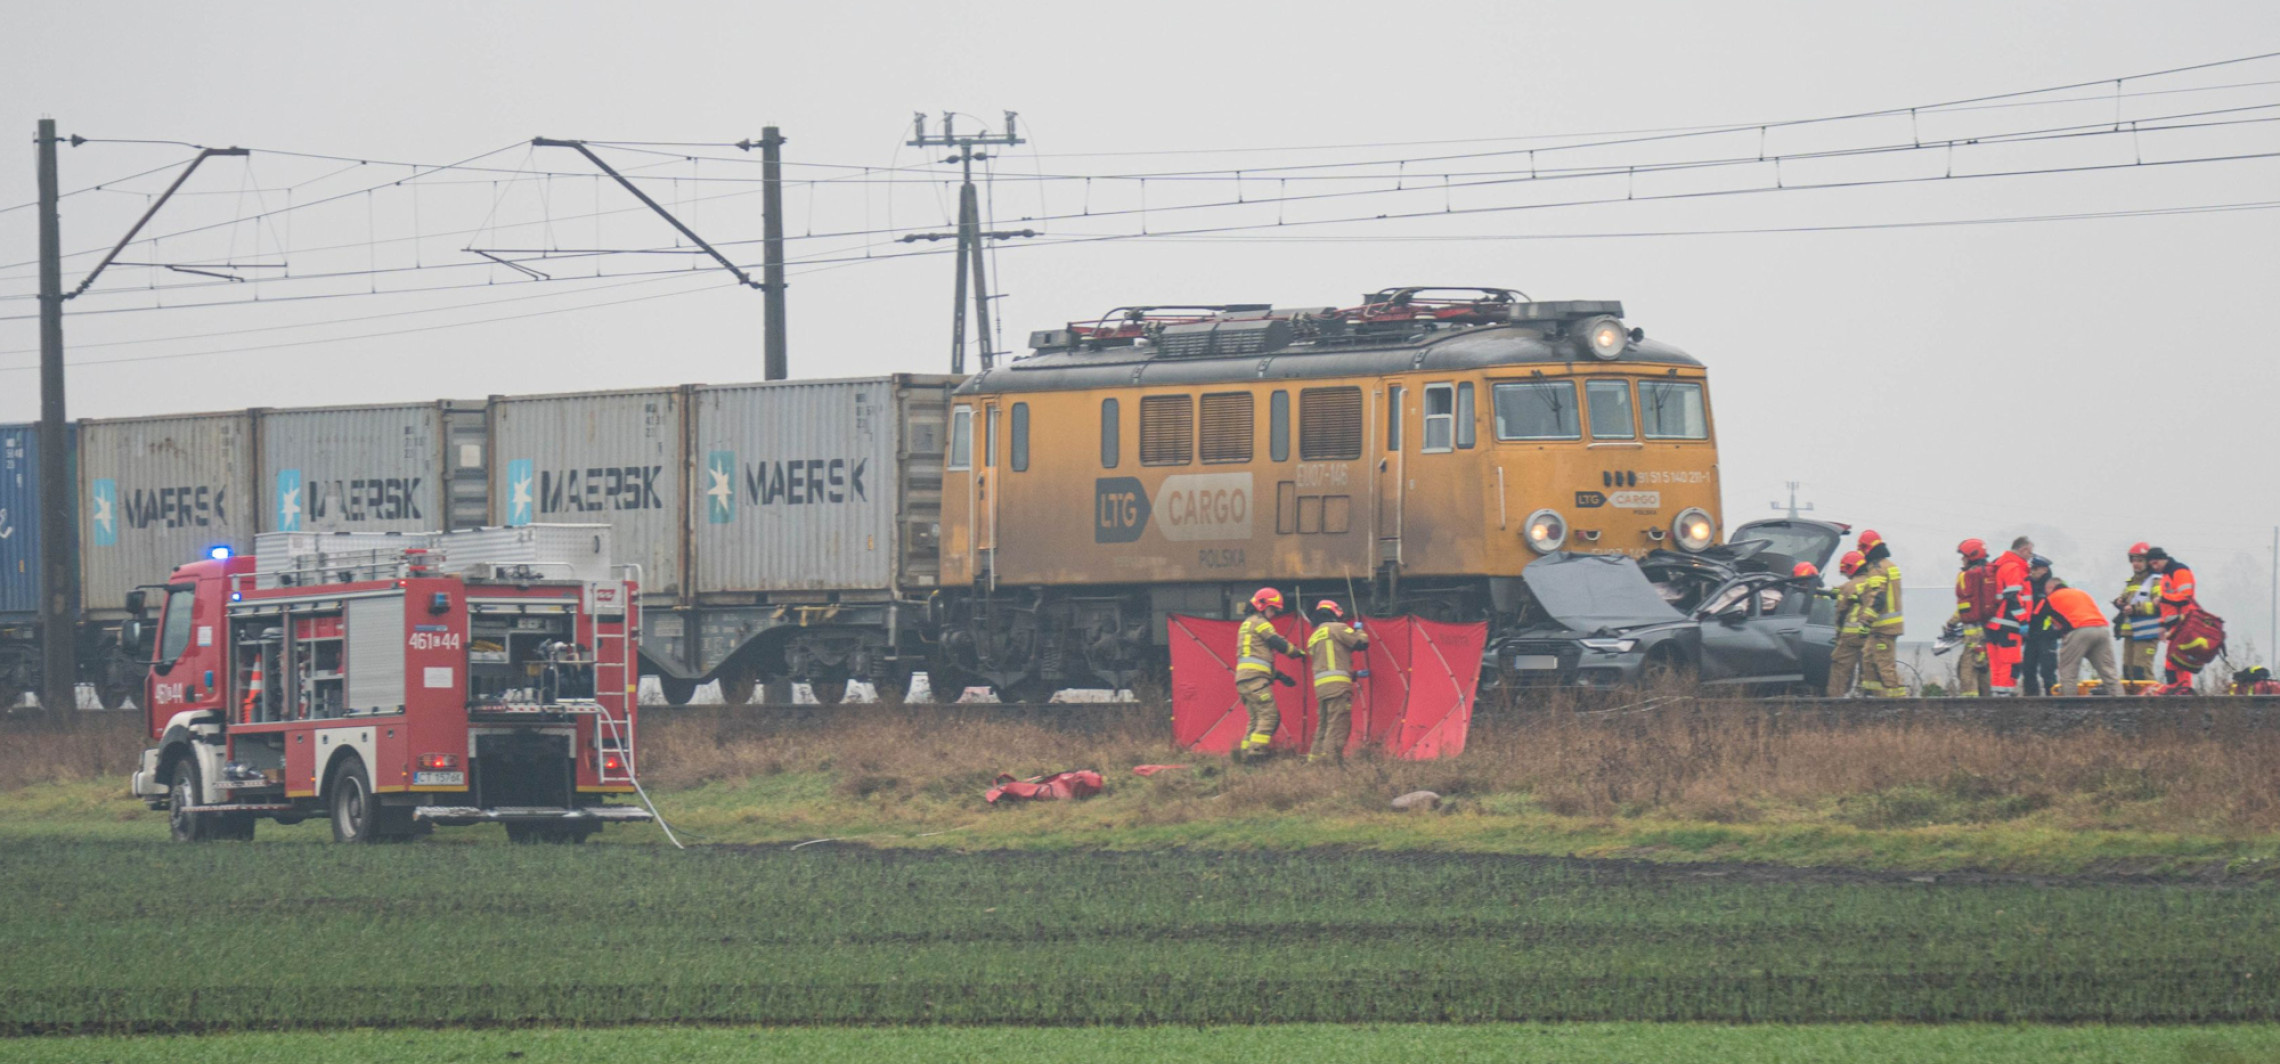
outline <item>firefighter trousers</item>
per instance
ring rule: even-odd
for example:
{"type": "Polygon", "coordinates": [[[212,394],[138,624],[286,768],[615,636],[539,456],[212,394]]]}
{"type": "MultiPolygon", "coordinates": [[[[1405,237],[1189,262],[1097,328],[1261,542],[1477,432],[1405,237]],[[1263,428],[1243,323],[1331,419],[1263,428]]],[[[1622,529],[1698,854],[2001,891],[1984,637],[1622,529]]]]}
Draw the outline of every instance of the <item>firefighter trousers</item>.
{"type": "Polygon", "coordinates": [[[1863,651],[1869,637],[1864,633],[1840,632],[1831,653],[1827,692],[1828,697],[1842,697],[1851,690],[1855,675],[1862,665],[1863,651]]]}
{"type": "Polygon", "coordinates": [[[2160,643],[2158,639],[2146,640],[2124,640],[2122,645],[2121,662],[2122,675],[2125,680],[2149,681],[2155,679],[2154,667],[2160,643]]]}
{"type": "Polygon", "coordinates": [[[1909,690],[1898,669],[1896,655],[1896,639],[1888,635],[1872,633],[1863,648],[1860,686],[1865,695],[1883,697],[1907,697],[1909,690]]]}
{"type": "Polygon", "coordinates": [[[1237,751],[1238,756],[1264,756],[1279,725],[1279,710],[1274,695],[1274,681],[1269,677],[1245,677],[1237,680],[1237,690],[1245,705],[1249,719],[1248,730],[1237,751]]]}
{"type": "Polygon", "coordinates": [[[1964,697],[1987,697],[1990,693],[1989,658],[1983,629],[1973,627],[1964,629],[1964,640],[1958,651],[1955,694],[1964,697]]]}
{"type": "Polygon", "coordinates": [[[1319,722],[1318,731],[1307,757],[1309,761],[1329,758],[1343,760],[1351,732],[1353,693],[1351,683],[1342,683],[1316,687],[1319,722]]]}

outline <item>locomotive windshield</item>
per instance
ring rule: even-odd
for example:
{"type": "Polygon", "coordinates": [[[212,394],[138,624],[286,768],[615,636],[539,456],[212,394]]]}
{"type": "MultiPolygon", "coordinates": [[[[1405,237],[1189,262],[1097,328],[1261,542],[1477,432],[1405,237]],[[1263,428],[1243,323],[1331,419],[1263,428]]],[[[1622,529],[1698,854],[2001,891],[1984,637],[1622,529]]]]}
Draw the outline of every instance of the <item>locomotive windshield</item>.
{"type": "Polygon", "coordinates": [[[1699,383],[1670,381],[1641,381],[1639,387],[1647,438],[1699,440],[1709,438],[1702,387],[1699,383]]]}
{"type": "Polygon", "coordinates": [[[1497,383],[1493,389],[1497,437],[1501,440],[1577,439],[1581,436],[1573,382],[1554,382],[1497,383]]]}

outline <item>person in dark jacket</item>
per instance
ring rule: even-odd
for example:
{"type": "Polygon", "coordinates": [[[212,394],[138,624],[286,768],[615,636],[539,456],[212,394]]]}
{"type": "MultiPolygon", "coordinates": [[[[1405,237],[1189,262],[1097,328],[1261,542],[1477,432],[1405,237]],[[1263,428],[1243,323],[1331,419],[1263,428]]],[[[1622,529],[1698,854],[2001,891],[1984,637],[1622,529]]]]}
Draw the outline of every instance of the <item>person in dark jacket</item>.
{"type": "Polygon", "coordinates": [[[2027,624],[2021,670],[2024,695],[2037,696],[2050,694],[2057,681],[2059,644],[2065,633],[2065,627],[2049,607],[2048,594],[2069,585],[2052,574],[2050,560],[2036,553],[2029,561],[2028,575],[2034,609],[2027,624]]]}

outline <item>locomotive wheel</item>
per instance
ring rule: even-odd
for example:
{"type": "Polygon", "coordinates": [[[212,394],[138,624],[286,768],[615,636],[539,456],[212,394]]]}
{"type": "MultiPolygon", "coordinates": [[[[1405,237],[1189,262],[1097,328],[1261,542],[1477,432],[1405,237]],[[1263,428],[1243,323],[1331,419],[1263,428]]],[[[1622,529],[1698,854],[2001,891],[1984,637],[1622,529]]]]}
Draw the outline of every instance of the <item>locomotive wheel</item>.
{"type": "Polygon", "coordinates": [[[748,664],[731,664],[721,671],[718,678],[719,690],[724,703],[730,705],[745,705],[752,701],[758,678],[755,669],[748,664]]]}
{"type": "Polygon", "coordinates": [[[658,677],[662,694],[667,703],[676,706],[686,706],[693,696],[697,685],[696,681],[660,674],[658,677]]]}

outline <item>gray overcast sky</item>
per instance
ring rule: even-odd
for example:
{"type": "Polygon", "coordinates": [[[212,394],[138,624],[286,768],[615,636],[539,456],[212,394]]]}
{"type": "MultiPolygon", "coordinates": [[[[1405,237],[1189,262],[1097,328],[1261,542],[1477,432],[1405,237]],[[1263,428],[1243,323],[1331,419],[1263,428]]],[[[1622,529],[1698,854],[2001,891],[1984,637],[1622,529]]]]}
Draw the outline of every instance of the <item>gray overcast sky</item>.
{"type": "MultiPolygon", "coordinates": [[[[1463,154],[1566,143],[1557,140],[1187,155],[1077,154],[1380,144],[1751,123],[1928,104],[2280,51],[2280,4],[2232,3],[1459,5],[1406,10],[1381,4],[921,5],[645,4],[13,4],[0,17],[13,53],[0,72],[0,129],[20,134],[0,161],[0,208],[32,200],[34,119],[54,115],[65,132],[414,162],[591,172],[572,152],[528,150],[530,136],[729,144],[780,124],[794,163],[920,167],[928,156],[903,147],[911,111],[1020,112],[1029,144],[1002,159],[995,214],[1049,236],[997,256],[1007,338],[1130,302],[1349,303],[1364,290],[1401,283],[1510,284],[1541,298],[1621,298],[1633,321],[1711,365],[1729,525],[1762,514],[1792,478],[1821,515],[1880,529],[1917,585],[1943,582],[1958,538],[2032,532],[2070,573],[2101,590],[2119,581],[2121,548],[2148,538],[2191,560],[2238,637],[2265,643],[2267,556],[2280,505],[2272,474],[2280,210],[2014,224],[1620,238],[1593,234],[1870,225],[2280,201],[2280,159],[1714,197],[1653,198],[1771,181],[1770,166],[1385,195],[1387,168],[1343,184],[1246,177],[1245,200],[1315,189],[1380,193],[1281,205],[1284,221],[1643,196],[1647,201],[1246,232],[1247,239],[1056,242],[1108,234],[1169,229],[1274,222],[1278,205],[1175,211],[1237,194],[1232,180],[1117,182],[1110,175],[1463,154]]],[[[458,171],[391,186],[415,171],[264,153],[208,163],[151,231],[216,228],[133,249],[126,262],[266,262],[355,278],[241,283],[121,267],[70,309],[71,359],[92,362],[70,377],[75,417],[757,379],[760,297],[709,271],[658,278],[635,272],[702,265],[683,255],[558,260],[546,285],[470,261],[464,247],[670,247],[672,235],[599,181],[458,171]],[[246,299],[488,282],[495,287],[252,305],[246,299]]],[[[1542,155],[1542,166],[1668,162],[1971,136],[2278,103],[2279,60],[2044,97],[2098,102],[1960,111],[1725,137],[1542,155]]],[[[944,369],[951,264],[939,255],[802,270],[789,291],[795,377],[944,369]]],[[[2280,152],[2280,121],[1784,165],[1784,185],[2280,152]]],[[[942,224],[952,197],[918,175],[795,166],[788,210],[792,236],[942,224]]],[[[715,146],[703,161],[616,152],[713,239],[757,238],[756,168],[715,146]]],[[[164,173],[65,200],[66,250],[107,247],[133,220],[164,173]]],[[[92,143],[63,153],[67,191],[184,159],[180,147],[92,143]]],[[[32,321],[0,323],[0,421],[36,416],[32,321]]],[[[794,259],[907,253],[889,235],[797,239],[794,259]]],[[[1525,155],[1400,164],[1402,185],[1434,187],[1444,172],[1526,169],[1525,155]]],[[[0,212],[0,264],[33,258],[33,211],[0,212]]],[[[33,273],[0,267],[0,319],[30,314],[33,273]]],[[[2269,109],[2182,120],[2271,119],[2269,109]]]]}

